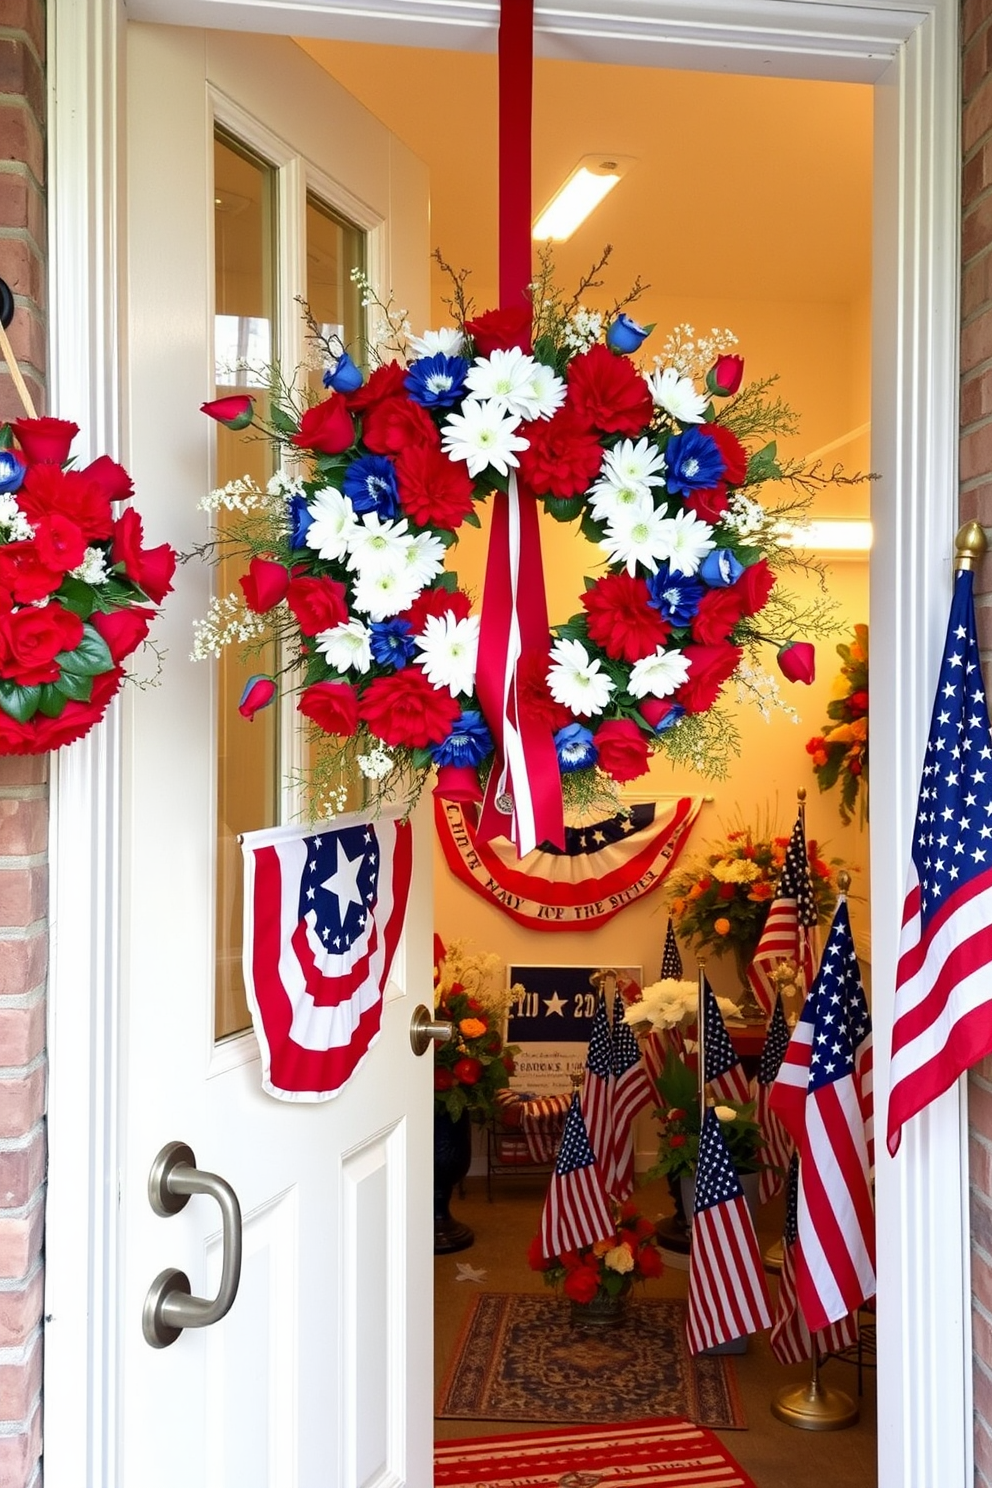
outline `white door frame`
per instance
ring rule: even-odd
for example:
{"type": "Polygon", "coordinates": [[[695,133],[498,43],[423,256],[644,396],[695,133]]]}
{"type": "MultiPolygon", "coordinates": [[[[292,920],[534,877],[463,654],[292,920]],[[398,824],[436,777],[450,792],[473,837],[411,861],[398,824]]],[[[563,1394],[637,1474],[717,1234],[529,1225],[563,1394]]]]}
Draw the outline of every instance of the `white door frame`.
{"type": "MultiPolygon", "coordinates": [[[[952,538],[957,523],[959,191],[958,7],[954,0],[916,0],[911,11],[880,0],[722,0],[628,0],[604,21],[602,4],[538,2],[544,54],[621,57],[622,48],[644,46],[664,64],[876,82],[876,265],[874,293],[873,466],[883,474],[875,500],[876,540],[871,563],[874,751],[889,763],[872,784],[872,930],[878,1129],[884,1127],[896,944],[918,779],[950,592],[952,538]]],[[[100,730],[58,757],[53,783],[50,1155],[47,1249],[46,1468],[47,1488],[118,1488],[115,1469],[117,1160],[118,1026],[138,988],[118,988],[118,819],[122,765],[115,707],[100,730]]],[[[879,1154],[879,1488],[970,1488],[972,1480],[971,1355],[966,1097],[963,1082],[909,1127],[896,1163],[879,1154]]],[[[126,285],[121,274],[125,227],[120,208],[123,0],[57,0],[49,8],[51,409],[81,423],[80,456],[127,455],[122,397],[126,285]]],[[[384,16],[392,15],[389,40],[423,38],[423,45],[490,45],[495,2],[468,6],[456,0],[382,0],[371,19],[353,4],[226,0],[130,0],[130,17],[379,40],[384,16]]]]}

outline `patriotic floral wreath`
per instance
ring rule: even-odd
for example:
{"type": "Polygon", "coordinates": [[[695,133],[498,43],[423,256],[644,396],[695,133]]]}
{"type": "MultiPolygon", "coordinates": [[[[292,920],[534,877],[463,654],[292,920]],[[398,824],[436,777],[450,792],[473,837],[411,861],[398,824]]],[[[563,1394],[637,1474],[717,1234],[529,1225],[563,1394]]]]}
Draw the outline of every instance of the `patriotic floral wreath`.
{"type": "MultiPolygon", "coordinates": [[[[758,643],[772,641],[788,678],[809,682],[813,674],[813,647],[795,635],[829,631],[830,600],[803,609],[775,583],[775,571],[796,560],[783,533],[828,476],[778,459],[774,438],[753,449],[746,441],[794,430],[794,417],[763,381],[745,386],[730,332],[696,341],[680,326],[647,374],[631,359],[648,333],[618,307],[607,318],[563,301],[546,271],[533,288],[534,306],[472,316],[458,275],[451,307],[458,326],[411,337],[402,315],[361,285],[388,328],[382,340],[408,357],[381,362],[367,379],[345,349],[310,330],[325,355],[327,398],[316,401],[273,376],[265,414],[246,393],[204,404],[203,411],[231,429],[261,429],[293,464],[260,489],[247,477],[210,494],[200,505],[225,514],[223,536],[248,560],[239,595],[216,598],[194,641],[194,659],[214,655],[231,639],[280,642],[300,692],[298,708],[330,748],[310,779],[318,809],[332,809],[345,740],[377,800],[417,794],[430,767],[438,767],[438,793],[455,800],[479,800],[495,747],[475,689],[481,621],[446,560],[463,522],[479,526],[476,506],[516,474],[553,519],[578,524],[605,572],[586,579],[579,613],[552,628],[551,654],[525,656],[516,677],[520,705],[552,731],[562,780],[573,803],[601,796],[604,777],[622,783],[644,774],[653,749],[719,777],[736,745],[734,722],[714,705],[728,678],[765,705],[778,685],[751,665],[758,643]],[[789,498],[771,512],[754,494],[770,479],[791,482],[789,498]]],[[[240,710],[248,719],[276,698],[278,678],[259,673],[246,686],[240,710]]]]}
{"type": "Polygon", "coordinates": [[[177,557],[169,546],[144,548],[141,518],[127,503],[134,487],[125,469],[104,455],[81,470],[70,468],[68,451],[79,427],[61,418],[22,418],[0,428],[0,755],[33,754],[53,750],[84,736],[100,719],[124,679],[124,662],[146,638],[156,607],[170,589],[177,557]]]}

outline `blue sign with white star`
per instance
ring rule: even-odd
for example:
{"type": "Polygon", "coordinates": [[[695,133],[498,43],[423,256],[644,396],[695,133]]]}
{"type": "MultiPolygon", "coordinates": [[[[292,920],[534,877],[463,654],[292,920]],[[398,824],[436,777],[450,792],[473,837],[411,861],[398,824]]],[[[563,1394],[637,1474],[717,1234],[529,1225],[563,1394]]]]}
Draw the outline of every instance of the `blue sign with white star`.
{"type": "Polygon", "coordinates": [[[364,931],[376,902],[379,876],[379,856],[374,834],[366,826],[357,826],[330,833],[315,834],[306,839],[307,860],[300,887],[299,920],[313,913],[317,934],[329,953],[344,953],[364,931]]]}

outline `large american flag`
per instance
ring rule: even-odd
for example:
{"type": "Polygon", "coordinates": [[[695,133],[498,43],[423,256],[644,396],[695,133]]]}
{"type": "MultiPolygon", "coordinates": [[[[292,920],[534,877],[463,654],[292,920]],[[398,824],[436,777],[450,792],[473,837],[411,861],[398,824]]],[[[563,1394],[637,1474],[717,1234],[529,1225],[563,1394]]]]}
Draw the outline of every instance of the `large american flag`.
{"type": "Polygon", "coordinates": [[[702,1126],[696,1172],[686,1327],[687,1342],[693,1355],[770,1325],[771,1318],[767,1285],[753,1222],[714,1110],[708,1108],[702,1126]]]}
{"type": "Polygon", "coordinates": [[[804,995],[808,992],[815,971],[814,958],[815,929],[818,919],[809,867],[802,813],[800,813],[793,828],[776,892],[748,973],[748,979],[756,997],[767,1013],[772,1011],[777,990],[772,974],[781,960],[794,962],[799,972],[798,982],[804,995]]]}
{"type": "Polygon", "coordinates": [[[866,1098],[858,1068],[866,1069],[872,1029],[851,932],[846,900],[839,899],[820,969],[789,1045],[771,1094],[771,1105],[793,1136],[799,1155],[798,1231],[801,1247],[796,1266],[798,1296],[807,1325],[814,1333],[854,1310],[875,1293],[875,1235],[868,1138],[865,1120],[866,1098]]]}
{"type": "Polygon", "coordinates": [[[788,1168],[793,1146],[791,1137],[769,1105],[770,1093],[789,1044],[789,1033],[782,1008],[781,997],[777,994],[759,1063],[756,1081],[756,1119],[762,1129],[763,1141],[759,1154],[761,1161],[767,1165],[761,1169],[759,1188],[759,1202],[763,1204],[779,1193],[784,1185],[784,1174],[788,1168]]]}
{"type": "Polygon", "coordinates": [[[604,994],[600,990],[593,1019],[586,1059],[586,1071],[581,1092],[581,1111],[588,1138],[604,1179],[609,1171],[612,1151],[612,1038],[604,994]]]}
{"type": "Polygon", "coordinates": [[[612,1041],[612,1085],[610,1093],[611,1119],[611,1136],[610,1153],[605,1172],[606,1191],[620,1203],[631,1195],[634,1185],[634,1153],[633,1122],[640,1110],[655,1103],[655,1093],[645,1069],[633,1030],[624,1020],[625,1003],[618,990],[614,998],[612,1041]]]}
{"type": "MultiPolygon", "coordinates": [[[[813,1342],[799,1306],[796,1283],[796,1264],[799,1248],[797,1215],[799,1182],[797,1156],[793,1154],[788,1171],[786,1190],[786,1214],[782,1263],[774,1318],[769,1340],[772,1351],[781,1364],[797,1364],[813,1357],[813,1342]]],[[[845,1317],[816,1334],[817,1354],[833,1353],[857,1344],[858,1325],[855,1313],[848,1313],[845,1317]]]]}
{"type": "Polygon", "coordinates": [[[373,819],[340,818],[334,827],[313,832],[286,826],[247,833],[242,839],[245,878],[244,899],[243,968],[248,1001],[261,1052],[263,1088],[274,1097],[294,1101],[320,1101],[334,1096],[357,1069],[379,1033],[383,993],[403,925],[412,869],[412,832],[409,824],[384,816],[373,819]]]}
{"type": "Polygon", "coordinates": [[[599,1168],[589,1140],[577,1094],[572,1097],[555,1168],[543,1208],[540,1233],[543,1254],[546,1259],[552,1259],[567,1251],[589,1246],[613,1236],[615,1231],[599,1168]]]}
{"type": "Polygon", "coordinates": [[[703,1030],[705,1079],[715,1100],[747,1103],[750,1099],[750,1083],[728,1034],[717,1002],[709,983],[705,980],[703,1001],[704,1015],[703,1030]]]}
{"type": "Polygon", "coordinates": [[[894,1155],[898,1148],[903,1124],[953,1085],[964,1071],[992,1052],[992,976],[992,739],[977,642],[971,571],[957,574],[923,769],[903,916],[895,1000],[886,1145],[894,1155]]]}

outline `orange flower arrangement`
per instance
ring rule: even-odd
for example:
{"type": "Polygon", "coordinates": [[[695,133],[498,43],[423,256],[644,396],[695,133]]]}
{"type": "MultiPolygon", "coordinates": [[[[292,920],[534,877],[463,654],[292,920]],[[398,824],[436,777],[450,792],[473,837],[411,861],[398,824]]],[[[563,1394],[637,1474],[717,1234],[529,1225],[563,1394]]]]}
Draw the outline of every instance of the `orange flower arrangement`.
{"type": "Polygon", "coordinates": [[[531,1269],[542,1272],[547,1285],[555,1287],[560,1286],[570,1301],[589,1304],[599,1295],[615,1297],[629,1290],[632,1281],[660,1276],[663,1270],[654,1224],[638,1212],[630,1200],[614,1209],[615,1233],[577,1251],[570,1251],[549,1260],[543,1255],[540,1236],[535,1236],[528,1250],[528,1261],[531,1269]]]}

